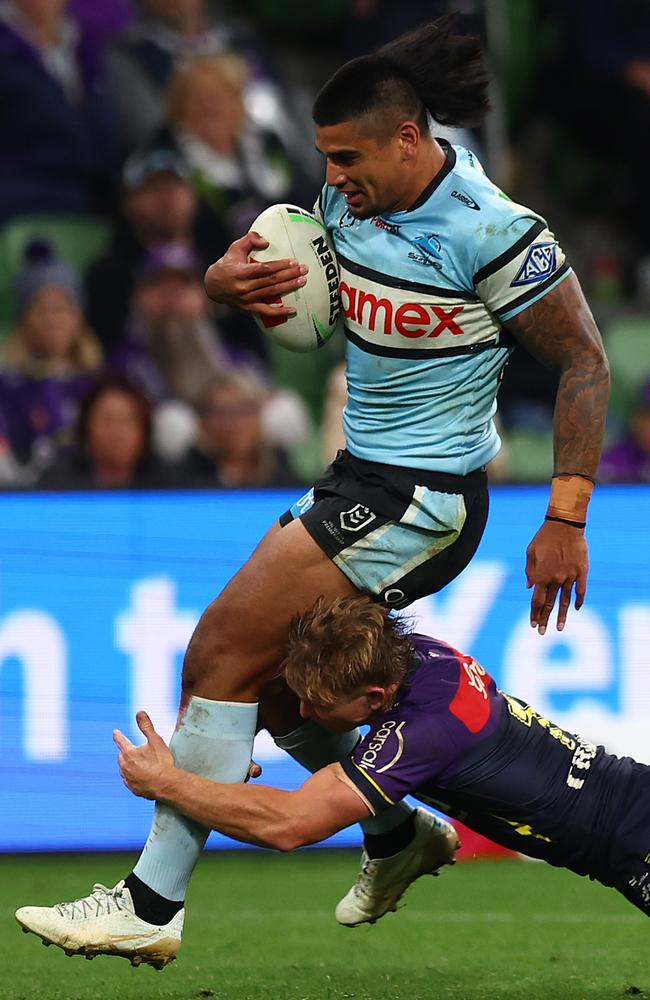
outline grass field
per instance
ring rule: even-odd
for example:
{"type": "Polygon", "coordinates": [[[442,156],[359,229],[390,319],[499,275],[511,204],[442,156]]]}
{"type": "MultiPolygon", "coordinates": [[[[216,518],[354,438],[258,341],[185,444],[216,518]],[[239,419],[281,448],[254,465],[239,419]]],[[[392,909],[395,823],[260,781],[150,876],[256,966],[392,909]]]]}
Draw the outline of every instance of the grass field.
{"type": "Polygon", "coordinates": [[[650,930],[644,917],[613,891],[541,865],[506,860],[460,864],[437,879],[424,878],[409,891],[405,907],[376,925],[349,930],[336,926],[331,909],[356,872],[357,857],[352,854],[314,851],[286,857],[259,853],[205,855],[192,885],[184,944],[177,962],[160,973],[148,968],[133,969],[123,960],[98,957],[92,963],[43,946],[35,936],[22,934],[13,920],[13,909],[22,903],[52,903],[85,894],[95,880],[111,885],[130,868],[130,856],[0,857],[0,1000],[277,1000],[495,1000],[505,998],[569,1000],[650,997],[650,930]]]}

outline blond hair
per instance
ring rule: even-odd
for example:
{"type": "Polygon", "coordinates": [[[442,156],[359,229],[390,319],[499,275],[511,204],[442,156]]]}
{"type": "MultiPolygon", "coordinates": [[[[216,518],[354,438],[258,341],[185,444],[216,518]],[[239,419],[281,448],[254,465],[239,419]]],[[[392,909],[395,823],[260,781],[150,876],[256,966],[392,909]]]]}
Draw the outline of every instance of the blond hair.
{"type": "Polygon", "coordinates": [[[204,387],[198,399],[198,409],[200,413],[210,409],[215,392],[224,389],[233,389],[247,402],[257,403],[261,406],[268,396],[269,391],[262,380],[255,371],[248,369],[234,369],[221,372],[213,377],[204,387]]]}
{"type": "Polygon", "coordinates": [[[193,84],[200,77],[211,77],[226,85],[239,102],[242,121],[246,118],[243,92],[248,76],[247,65],[243,58],[233,53],[225,52],[198,56],[187,61],[172,75],[167,90],[167,105],[169,118],[175,125],[183,125],[186,119],[185,109],[191,97],[193,84]]]}
{"type": "Polygon", "coordinates": [[[410,629],[408,622],[392,615],[387,608],[365,596],[330,599],[320,597],[311,609],[293,618],[290,625],[286,655],[283,666],[286,682],[302,700],[315,704],[332,705],[341,697],[351,694],[362,685],[378,685],[384,687],[404,681],[411,663],[413,650],[408,633],[410,629]]]}
{"type": "Polygon", "coordinates": [[[73,374],[89,374],[99,370],[103,363],[103,350],[98,340],[86,322],[81,318],[76,335],[65,358],[50,359],[36,358],[29,349],[26,342],[23,325],[19,323],[11,330],[2,348],[2,361],[15,370],[28,376],[43,377],[73,374]]]}

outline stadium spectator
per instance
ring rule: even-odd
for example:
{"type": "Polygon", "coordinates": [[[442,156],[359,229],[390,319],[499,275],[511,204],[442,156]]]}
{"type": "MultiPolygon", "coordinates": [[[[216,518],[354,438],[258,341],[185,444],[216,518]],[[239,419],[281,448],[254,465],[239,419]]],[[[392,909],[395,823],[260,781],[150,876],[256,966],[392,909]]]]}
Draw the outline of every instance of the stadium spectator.
{"type": "Polygon", "coordinates": [[[629,432],[626,437],[612,445],[603,454],[599,470],[599,479],[604,482],[639,483],[650,483],[650,379],[643,386],[639,394],[630,422],[629,432]]]}
{"type": "MultiPolygon", "coordinates": [[[[463,15],[471,12],[476,5],[475,0],[466,0],[462,3],[445,0],[400,0],[400,4],[388,0],[351,0],[347,28],[344,34],[344,46],[346,58],[351,58],[368,53],[396,37],[444,14],[462,7],[463,15]]],[[[479,29],[481,24],[472,24],[472,29],[479,29]]]]}
{"type": "MultiPolygon", "coordinates": [[[[137,275],[147,255],[162,244],[175,243],[195,252],[202,272],[224,252],[231,239],[230,229],[221,228],[215,214],[206,206],[201,206],[189,180],[189,167],[179,152],[166,147],[154,147],[134,153],[125,163],[122,174],[121,196],[119,201],[121,217],[112,243],[105,255],[89,270],[86,286],[90,321],[107,353],[117,347],[124,337],[130,301],[137,275]]],[[[250,316],[222,307],[215,310],[225,336],[263,359],[266,351],[264,338],[250,316]]]]}
{"type": "Polygon", "coordinates": [[[34,242],[28,248],[26,261],[14,284],[15,324],[4,345],[0,373],[0,412],[5,434],[5,446],[10,448],[16,464],[16,483],[27,484],[56,451],[68,445],[80,401],[87,392],[102,364],[102,350],[82,315],[80,280],[71,267],[54,257],[48,244],[34,242]]]}
{"type": "Polygon", "coordinates": [[[118,110],[121,132],[130,149],[148,143],[167,120],[166,88],[175,70],[196,56],[236,51],[245,60],[248,70],[246,86],[247,110],[256,121],[294,139],[294,143],[300,139],[284,107],[265,46],[239,21],[235,23],[203,0],[140,0],[137,18],[106,54],[109,86],[118,110]]]}
{"type": "Polygon", "coordinates": [[[577,141],[591,159],[581,171],[579,184],[574,187],[576,197],[581,197],[591,217],[607,219],[610,230],[604,233],[604,256],[609,259],[609,281],[616,284],[617,241],[628,243],[633,253],[650,256],[650,215],[646,201],[639,193],[645,190],[647,160],[650,151],[650,6],[642,0],[579,0],[571,5],[554,1],[556,16],[564,31],[563,62],[552,74],[545,74],[544,85],[551,86],[554,95],[553,112],[570,129],[569,148],[577,141]],[[603,142],[603,122],[615,122],[617,133],[628,138],[626,142],[603,142]],[[560,81],[560,88],[553,88],[553,77],[560,81]],[[605,185],[608,197],[601,197],[605,185]]]}
{"type": "Polygon", "coordinates": [[[264,430],[264,410],[269,394],[263,383],[251,373],[238,372],[220,376],[213,381],[204,393],[199,406],[199,432],[197,444],[188,451],[182,467],[183,480],[190,486],[217,486],[235,488],[296,486],[300,479],[291,471],[285,452],[269,443],[264,430]]]}
{"type": "Polygon", "coordinates": [[[141,388],[153,402],[173,397],[193,407],[211,379],[218,374],[236,367],[257,367],[258,361],[235,342],[226,343],[212,317],[211,305],[204,292],[201,270],[196,255],[183,244],[165,244],[148,253],[136,276],[136,286],[132,294],[125,338],[109,359],[111,369],[122,373],[141,388]]]}
{"type": "Polygon", "coordinates": [[[217,235],[230,234],[229,241],[245,232],[258,214],[271,203],[286,200],[312,204],[314,191],[276,133],[254,121],[248,113],[245,96],[248,69],[244,60],[231,52],[197,57],[179,69],[170,80],[168,95],[168,109],[171,126],[169,141],[180,150],[190,165],[193,183],[203,202],[209,206],[218,226],[217,235]]]}
{"type": "MultiPolygon", "coordinates": [[[[150,149],[131,156],[124,165],[119,203],[121,219],[111,245],[106,253],[90,270],[87,277],[87,291],[90,321],[107,351],[115,347],[123,337],[135,276],[149,251],[161,244],[173,242],[190,248],[194,247],[197,198],[189,182],[189,170],[181,157],[168,149],[150,149]]],[[[215,256],[214,248],[201,254],[201,264],[207,266],[215,256]]]]}
{"type": "Polygon", "coordinates": [[[112,0],[108,3],[97,3],[97,0],[69,0],[67,11],[82,23],[86,32],[94,38],[101,45],[122,32],[131,20],[133,15],[132,4],[127,0],[112,0]]]}
{"type": "Polygon", "coordinates": [[[79,415],[76,449],[61,457],[43,472],[37,484],[42,489],[78,489],[101,488],[109,489],[156,488],[177,485],[174,469],[154,456],[151,445],[152,427],[152,411],[150,402],[144,394],[125,379],[118,377],[109,377],[97,384],[84,399],[79,415]]]}
{"type": "Polygon", "coordinates": [[[0,224],[13,217],[25,214],[106,212],[110,207],[117,153],[111,103],[104,89],[98,47],[77,21],[65,13],[66,0],[4,0],[0,4],[0,131],[2,135],[2,156],[0,160],[0,224]]]}

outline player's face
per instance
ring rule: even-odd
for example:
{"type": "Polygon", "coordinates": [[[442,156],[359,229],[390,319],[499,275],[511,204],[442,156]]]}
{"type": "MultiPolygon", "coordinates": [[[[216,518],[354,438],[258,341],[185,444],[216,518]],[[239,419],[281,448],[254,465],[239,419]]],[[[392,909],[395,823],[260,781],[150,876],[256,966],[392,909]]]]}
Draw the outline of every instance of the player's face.
{"type": "Polygon", "coordinates": [[[388,687],[374,686],[365,686],[350,694],[340,698],[332,705],[325,705],[300,699],[300,715],[306,719],[313,719],[330,731],[339,732],[347,732],[359,725],[366,723],[380,712],[388,708],[393,701],[397,686],[393,685],[388,687]]]}
{"type": "Polygon", "coordinates": [[[408,208],[412,200],[409,187],[410,173],[406,170],[403,139],[399,130],[388,139],[375,136],[353,121],[327,126],[316,126],[316,147],[326,158],[326,183],[344,195],[349,213],[356,218],[365,219],[379,214],[408,208]]]}

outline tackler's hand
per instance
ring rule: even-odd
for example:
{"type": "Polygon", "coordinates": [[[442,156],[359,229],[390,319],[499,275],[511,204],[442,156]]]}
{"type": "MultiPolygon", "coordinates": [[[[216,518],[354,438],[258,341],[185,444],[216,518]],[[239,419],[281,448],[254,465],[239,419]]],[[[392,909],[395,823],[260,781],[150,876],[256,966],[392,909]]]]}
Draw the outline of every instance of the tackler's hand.
{"type": "Polygon", "coordinates": [[[251,759],[249,766],[247,774],[244,780],[245,783],[258,778],[262,775],[262,767],[258,763],[251,759]]]}
{"type": "Polygon", "coordinates": [[[136,723],[148,742],[137,748],[120,730],[114,730],[113,739],[119,750],[118,757],[118,764],[124,783],[135,795],[149,799],[159,798],[175,766],[173,755],[165,742],[154,729],[153,724],[145,711],[139,711],[136,716],[136,723]]]}

